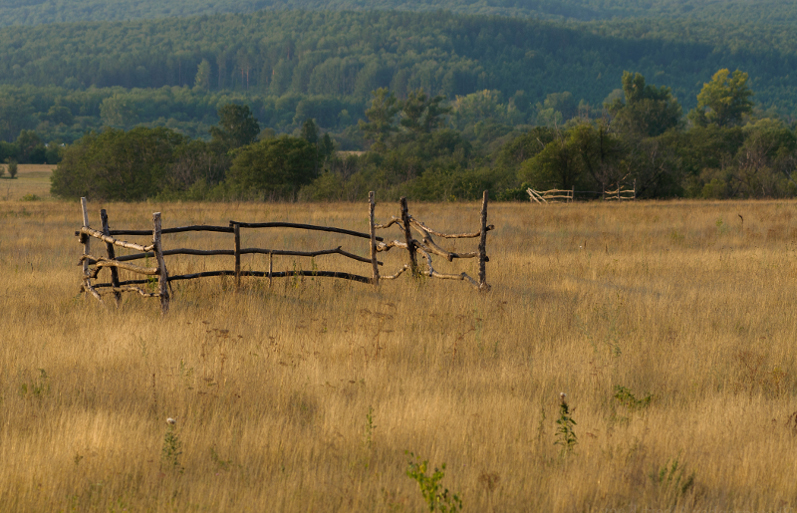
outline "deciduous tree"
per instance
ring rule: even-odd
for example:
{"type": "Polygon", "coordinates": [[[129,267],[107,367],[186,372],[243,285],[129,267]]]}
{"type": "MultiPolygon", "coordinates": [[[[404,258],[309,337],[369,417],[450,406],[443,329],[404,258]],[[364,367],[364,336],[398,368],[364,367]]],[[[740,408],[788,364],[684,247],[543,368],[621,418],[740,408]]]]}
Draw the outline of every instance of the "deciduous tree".
{"type": "Polygon", "coordinates": [[[265,139],[241,149],[237,154],[228,173],[228,183],[233,191],[242,196],[254,196],[264,198],[294,199],[299,188],[312,182],[317,177],[317,151],[314,145],[301,138],[283,136],[275,139],[265,139]]]}
{"type": "Polygon", "coordinates": [[[658,87],[646,84],[644,77],[638,73],[632,73],[625,71],[622,77],[622,88],[624,99],[616,99],[605,107],[614,115],[614,123],[620,131],[630,135],[637,135],[643,137],[655,137],[674,127],[678,126],[682,115],[682,109],[679,103],[672,95],[670,88],[664,86],[658,87]]]}
{"type": "Polygon", "coordinates": [[[698,107],[690,113],[690,118],[698,125],[714,124],[720,127],[732,126],[740,124],[744,115],[751,113],[753,103],[749,98],[754,94],[747,85],[748,74],[737,69],[731,74],[728,69],[721,69],[714,74],[711,81],[705,84],[697,97],[698,107]]]}

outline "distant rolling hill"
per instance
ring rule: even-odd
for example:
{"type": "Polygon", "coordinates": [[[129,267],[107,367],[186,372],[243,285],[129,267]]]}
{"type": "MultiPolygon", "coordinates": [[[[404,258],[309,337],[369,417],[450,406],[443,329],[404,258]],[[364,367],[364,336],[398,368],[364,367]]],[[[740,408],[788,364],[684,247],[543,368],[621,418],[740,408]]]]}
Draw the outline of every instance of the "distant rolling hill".
{"type": "Polygon", "coordinates": [[[757,102],[792,113],[797,91],[794,79],[797,68],[797,52],[749,42],[730,48],[668,34],[660,24],[656,29],[662,33],[651,38],[649,26],[634,38],[625,33],[641,26],[638,20],[621,31],[612,25],[564,25],[525,19],[456,15],[439,11],[431,14],[388,12],[261,11],[253,13],[117,22],[98,22],[4,28],[0,32],[0,84],[41,86],[150,88],[166,86],[194,86],[200,61],[208,61],[208,89],[248,91],[279,96],[295,93],[367,98],[377,87],[391,87],[400,94],[417,87],[452,98],[485,89],[500,90],[506,98],[522,90],[530,101],[541,101],[548,93],[565,91],[596,106],[618,85],[623,70],[643,73],[651,84],[670,86],[684,106],[692,106],[701,86],[719,68],[741,69],[749,73],[757,102]]]}
{"type": "Polygon", "coordinates": [[[583,21],[640,18],[657,18],[727,22],[787,25],[797,23],[797,10],[791,0],[528,0],[234,0],[69,0],[5,0],[0,3],[0,26],[13,25],[34,25],[47,23],[144,19],[226,13],[246,13],[264,9],[351,10],[394,10],[427,12],[441,10],[464,14],[496,15],[554,20],[574,20],[583,21]]]}
{"type": "Polygon", "coordinates": [[[508,109],[507,123],[536,123],[537,104],[553,93],[572,92],[573,106],[581,101],[599,109],[604,99],[618,89],[623,71],[641,72],[650,84],[670,87],[686,110],[695,106],[697,93],[719,68],[747,71],[757,105],[797,119],[797,31],[792,30],[797,12],[786,1],[740,1],[652,0],[645,2],[618,0],[575,0],[381,1],[243,0],[234,2],[197,0],[98,1],[0,0],[0,24],[18,24],[0,28],[0,139],[13,140],[21,129],[35,129],[50,139],[74,140],[86,130],[108,125],[125,128],[141,124],[176,127],[193,136],[206,134],[220,103],[247,100],[265,126],[288,132],[310,116],[323,127],[340,131],[357,124],[374,89],[388,87],[401,97],[418,88],[453,99],[486,90],[508,109]]]}

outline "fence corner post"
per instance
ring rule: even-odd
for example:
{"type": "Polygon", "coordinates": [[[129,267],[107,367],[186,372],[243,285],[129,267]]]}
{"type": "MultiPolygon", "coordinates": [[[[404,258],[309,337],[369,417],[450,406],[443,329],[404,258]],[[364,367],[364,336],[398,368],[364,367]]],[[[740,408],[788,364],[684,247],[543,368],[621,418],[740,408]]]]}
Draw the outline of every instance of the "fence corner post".
{"type": "Polygon", "coordinates": [[[490,287],[486,282],[486,262],[489,260],[486,254],[486,244],[488,227],[487,224],[487,210],[489,194],[487,189],[483,193],[483,197],[481,214],[480,242],[478,247],[479,253],[479,291],[486,291],[490,289],[490,287]]]}
{"type": "Polygon", "coordinates": [[[407,248],[409,252],[411,272],[413,277],[419,277],[415,243],[414,239],[412,237],[410,225],[410,219],[406,197],[400,197],[401,215],[403,223],[407,248]]]}
{"type": "MultiPolygon", "coordinates": [[[[107,213],[105,209],[101,209],[100,213],[103,233],[107,236],[110,236],[110,231],[107,213]]],[[[114,289],[119,289],[119,276],[117,267],[110,267],[111,279],[112,285],[114,289]]],[[[115,251],[114,246],[111,242],[106,242],[106,249],[108,258],[115,261],[115,251]]],[[[117,307],[118,307],[121,301],[121,292],[118,290],[114,290],[114,294],[117,307]]]]}
{"type": "MultiPolygon", "coordinates": [[[[90,287],[90,278],[88,257],[90,254],[90,237],[84,233],[81,237],[81,241],[83,244],[83,253],[84,257],[83,264],[83,279],[87,286],[90,287]]],[[[81,203],[83,223],[83,227],[89,227],[89,223],[87,205],[87,197],[81,197],[81,203]]],[[[89,292],[89,288],[86,288],[86,298],[89,292]]]]}
{"type": "Polygon", "coordinates": [[[374,218],[375,208],[375,191],[369,191],[369,216],[370,238],[370,255],[373,268],[373,276],[372,281],[374,285],[378,287],[379,283],[379,273],[377,255],[377,250],[375,236],[375,222],[374,218]]]}
{"type": "Polygon", "coordinates": [[[155,212],[152,217],[153,221],[153,243],[155,255],[158,263],[159,289],[159,294],[162,312],[163,316],[168,313],[170,296],[169,294],[168,273],[163,256],[162,241],[162,237],[161,212],[155,212]]]}

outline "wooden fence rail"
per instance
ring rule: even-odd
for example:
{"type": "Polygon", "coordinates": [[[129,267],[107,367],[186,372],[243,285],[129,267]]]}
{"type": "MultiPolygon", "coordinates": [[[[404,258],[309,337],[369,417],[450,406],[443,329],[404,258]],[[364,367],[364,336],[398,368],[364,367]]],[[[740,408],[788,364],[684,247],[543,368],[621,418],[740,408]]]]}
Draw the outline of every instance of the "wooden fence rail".
{"type": "Polygon", "coordinates": [[[624,186],[618,183],[617,189],[613,190],[605,191],[603,196],[604,200],[614,200],[618,201],[629,200],[636,201],[636,180],[634,180],[631,188],[623,188],[624,186]]]}
{"type": "Polygon", "coordinates": [[[561,202],[569,203],[575,201],[575,197],[576,193],[583,194],[588,194],[600,196],[604,200],[614,200],[618,201],[629,200],[635,200],[637,191],[635,179],[630,187],[620,184],[614,190],[590,191],[576,191],[574,187],[568,190],[560,189],[553,189],[546,191],[539,191],[529,188],[526,191],[530,198],[530,201],[541,204],[561,202]]]}
{"type": "Polygon", "coordinates": [[[562,202],[570,203],[570,202],[574,201],[575,187],[567,190],[554,189],[543,191],[537,191],[529,187],[526,192],[530,196],[530,200],[537,203],[562,202]]]}
{"type": "Polygon", "coordinates": [[[242,277],[257,277],[269,279],[296,276],[337,278],[378,285],[381,280],[395,279],[409,269],[412,275],[466,281],[480,291],[490,290],[486,280],[486,234],[495,227],[487,224],[488,192],[484,191],[482,205],[480,230],[472,233],[447,234],[433,230],[409,214],[406,198],[401,198],[401,218],[393,216],[385,226],[374,221],[375,197],[373,192],[369,193],[369,234],[343,228],[284,222],[253,223],[230,221],[228,226],[197,225],[169,228],[162,228],[160,212],[152,213],[153,230],[110,229],[107,212],[101,209],[102,231],[91,228],[89,224],[86,198],[81,198],[83,225],[75,234],[83,245],[83,253],[79,263],[83,268],[82,290],[102,301],[101,293],[113,293],[118,305],[122,292],[133,292],[143,296],[160,298],[163,314],[169,310],[171,282],[217,276],[231,276],[235,278],[236,287],[240,287],[242,277]],[[338,247],[314,251],[259,248],[242,248],[240,234],[241,229],[288,228],[336,233],[353,237],[369,239],[369,257],[362,257],[338,247]],[[340,271],[299,270],[273,271],[273,258],[279,256],[317,257],[323,255],[337,255],[360,262],[371,264],[372,273],[370,277],[340,271]],[[234,234],[233,249],[214,249],[204,250],[189,248],[163,250],[162,235],[185,232],[217,232],[234,234]],[[211,256],[216,255],[234,257],[234,269],[175,275],[169,275],[164,258],[173,255],[211,256]],[[432,254],[445,257],[449,262],[459,258],[479,258],[478,282],[464,272],[457,274],[440,273],[433,268],[432,254]],[[392,275],[380,276],[379,267],[384,264],[377,259],[377,254],[394,248],[408,250],[409,262],[392,275]],[[436,243],[433,236],[444,238],[481,238],[477,252],[448,252],[436,243]],[[241,270],[241,254],[263,254],[269,256],[268,271],[241,270]],[[375,235],[376,229],[385,229],[395,224],[401,228],[404,242],[397,240],[386,242],[384,238],[375,235]],[[121,235],[152,236],[152,242],[147,245],[124,241],[116,237],[121,235]],[[106,256],[92,255],[90,245],[91,238],[102,240],[106,247],[106,256]],[[119,269],[149,278],[120,281],[118,273],[119,269]],[[129,262],[153,257],[157,264],[154,268],[141,266],[129,262]],[[110,271],[110,282],[96,282],[101,271],[107,267],[110,271]],[[115,247],[133,250],[138,253],[116,256],[115,247]],[[157,293],[138,286],[151,284],[157,276],[157,293]],[[417,260],[418,253],[425,259],[425,268],[420,267],[417,260]],[[420,235],[419,240],[412,237],[412,229],[420,235]]]}

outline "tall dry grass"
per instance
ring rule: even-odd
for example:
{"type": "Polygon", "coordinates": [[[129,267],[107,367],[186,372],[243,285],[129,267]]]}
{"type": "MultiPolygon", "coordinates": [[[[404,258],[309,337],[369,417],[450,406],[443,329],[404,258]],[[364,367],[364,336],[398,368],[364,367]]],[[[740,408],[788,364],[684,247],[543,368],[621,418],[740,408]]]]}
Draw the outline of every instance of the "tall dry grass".
{"type": "MultiPolygon", "coordinates": [[[[157,300],[128,296],[119,310],[78,294],[81,248],[72,233],[80,224],[80,207],[72,202],[0,202],[0,508],[7,511],[419,511],[425,506],[416,483],[406,476],[409,450],[434,465],[448,464],[442,485],[461,496],[465,511],[667,511],[718,510],[787,511],[797,506],[797,403],[795,258],[797,227],[794,202],[672,202],[611,205],[594,203],[544,207],[522,204],[491,204],[488,276],[493,291],[480,295],[461,282],[399,280],[374,287],[333,280],[246,280],[241,291],[222,279],[176,284],[171,313],[161,319],[157,300]],[[566,391],[579,443],[566,455],[555,443],[560,392],[566,391]],[[652,393],[648,406],[614,398],[620,385],[641,401],[652,393]],[[180,446],[164,459],[165,437],[172,428],[180,446]]],[[[163,211],[164,225],[281,219],[366,229],[366,204],[91,204],[92,224],[98,225],[98,208],[107,207],[112,227],[148,228],[152,211],[163,211]]],[[[457,231],[478,227],[478,204],[410,204],[414,214],[435,229],[457,231]]],[[[323,248],[352,243],[330,236],[287,231],[244,232],[244,246],[323,248]]],[[[207,238],[174,235],[164,238],[165,247],[231,247],[230,235],[207,238]]],[[[230,259],[170,259],[171,272],[233,266],[230,259]]],[[[315,259],[319,268],[370,271],[367,264],[347,263],[334,256],[315,259]]],[[[437,258],[441,271],[476,271],[474,261],[449,264],[437,258]]],[[[402,256],[397,249],[385,255],[385,273],[398,267],[402,256]]],[[[397,204],[376,207],[381,220],[398,212],[397,204]]],[[[244,267],[263,269],[265,258],[244,260],[244,267]]],[[[291,258],[275,259],[275,269],[294,268],[291,258]]],[[[365,255],[367,242],[354,242],[353,250],[365,255]]]]}

